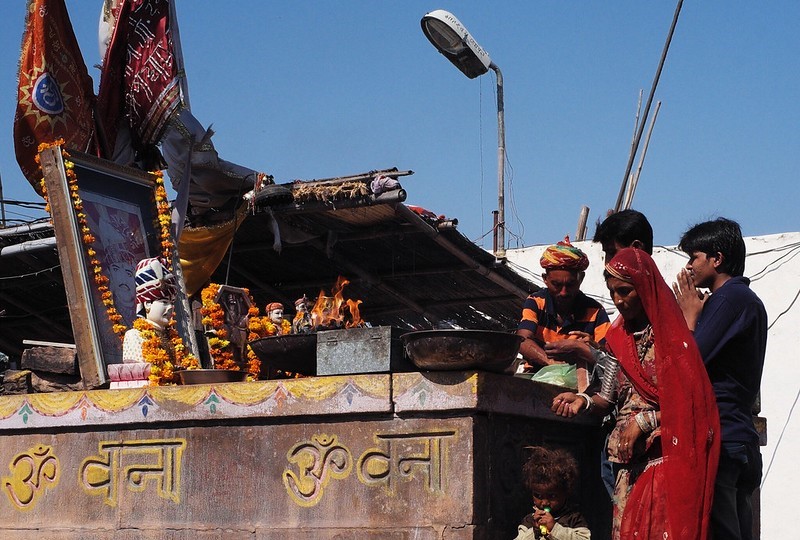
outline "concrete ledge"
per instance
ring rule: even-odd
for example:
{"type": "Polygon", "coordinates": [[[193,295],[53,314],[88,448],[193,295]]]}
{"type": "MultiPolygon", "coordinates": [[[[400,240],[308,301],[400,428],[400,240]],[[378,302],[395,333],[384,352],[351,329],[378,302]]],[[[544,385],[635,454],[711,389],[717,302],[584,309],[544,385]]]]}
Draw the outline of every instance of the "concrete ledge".
{"type": "Polygon", "coordinates": [[[238,419],[276,416],[281,417],[359,413],[387,413],[391,411],[390,386],[390,375],[354,375],[348,376],[237,383],[64,392],[0,397],[0,430],[36,429],[71,426],[94,426],[202,420],[238,419]]]}
{"type": "Polygon", "coordinates": [[[3,540],[27,538],[109,540],[224,540],[377,539],[471,540],[513,537],[516,525],[530,507],[530,495],[524,492],[520,473],[527,445],[542,444],[568,447],[582,464],[581,498],[589,518],[600,532],[609,510],[596,502],[605,499],[596,465],[603,438],[599,427],[557,418],[547,407],[556,389],[538,387],[530,381],[480,372],[440,374],[381,374],[175,387],[66,392],[0,398],[0,466],[4,497],[0,497],[4,518],[0,531],[3,540]]]}

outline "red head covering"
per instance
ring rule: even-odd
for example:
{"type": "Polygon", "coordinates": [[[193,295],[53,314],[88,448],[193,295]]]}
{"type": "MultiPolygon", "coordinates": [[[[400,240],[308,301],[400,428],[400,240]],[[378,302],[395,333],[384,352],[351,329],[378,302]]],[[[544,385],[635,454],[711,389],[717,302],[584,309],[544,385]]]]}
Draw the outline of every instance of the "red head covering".
{"type": "Polygon", "coordinates": [[[548,247],[541,256],[540,263],[545,270],[555,269],[570,270],[582,272],[588,267],[589,263],[588,257],[579,249],[571,245],[567,235],[563,241],[548,247]]]}
{"type": "Polygon", "coordinates": [[[278,302],[273,302],[268,304],[267,304],[265,309],[267,313],[278,309],[283,310],[284,308],[283,304],[278,302]]]}
{"type": "Polygon", "coordinates": [[[653,329],[657,387],[643,374],[633,336],[620,317],[612,325],[606,335],[606,341],[632,385],[644,396],[659,403],[661,414],[661,434],[664,463],[659,467],[650,468],[637,479],[631,492],[622,519],[621,538],[633,538],[636,532],[639,538],[647,538],[648,523],[666,519],[673,539],[706,539],[720,444],[720,425],[715,396],[699,352],[671,289],[664,280],[651,257],[640,249],[624,248],[606,265],[606,270],[613,276],[631,283],[635,289],[653,329]],[[666,496],[666,516],[650,515],[651,499],[666,496]]]}

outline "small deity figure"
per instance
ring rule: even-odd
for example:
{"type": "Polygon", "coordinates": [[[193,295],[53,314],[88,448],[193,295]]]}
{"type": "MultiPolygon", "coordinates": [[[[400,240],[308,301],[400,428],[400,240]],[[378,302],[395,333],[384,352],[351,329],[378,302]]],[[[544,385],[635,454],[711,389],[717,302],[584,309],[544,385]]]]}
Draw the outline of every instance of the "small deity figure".
{"type": "Polygon", "coordinates": [[[137,315],[132,328],[125,333],[123,344],[123,364],[109,364],[108,371],[112,388],[144,386],[151,382],[155,384],[168,384],[174,382],[174,370],[182,368],[187,369],[195,369],[199,367],[195,357],[187,353],[180,337],[171,325],[177,289],[175,277],[169,270],[164,260],[159,258],[148,258],[139,262],[135,271],[136,294],[136,311],[137,315]]]}
{"type": "Polygon", "coordinates": [[[282,335],[291,333],[291,323],[283,317],[284,311],[284,307],[282,303],[278,302],[272,302],[267,305],[265,309],[267,313],[268,322],[267,326],[269,335],[282,335]]]}
{"type": "Polygon", "coordinates": [[[136,309],[137,319],[134,324],[134,328],[126,331],[123,343],[123,363],[135,363],[146,362],[142,352],[142,345],[144,341],[141,330],[155,331],[163,343],[167,344],[167,349],[171,348],[166,330],[172,318],[177,287],[174,276],[159,258],[151,258],[140,261],[137,266],[135,274],[136,292],[136,309]]]}
{"type": "Polygon", "coordinates": [[[303,297],[296,300],[295,303],[296,314],[292,322],[292,333],[299,334],[311,332],[313,325],[310,310],[310,303],[307,296],[303,294],[303,297]]]}
{"type": "Polygon", "coordinates": [[[240,288],[223,285],[219,289],[215,299],[225,314],[224,319],[224,326],[230,345],[230,351],[233,355],[234,362],[241,363],[246,360],[246,347],[248,334],[250,299],[246,291],[240,288]]]}

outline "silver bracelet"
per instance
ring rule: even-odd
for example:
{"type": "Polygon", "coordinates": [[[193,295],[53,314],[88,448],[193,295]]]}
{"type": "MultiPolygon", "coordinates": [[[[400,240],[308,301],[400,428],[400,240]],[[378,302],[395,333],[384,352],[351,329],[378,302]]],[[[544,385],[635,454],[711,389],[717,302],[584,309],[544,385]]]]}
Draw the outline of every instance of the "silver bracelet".
{"type": "Polygon", "coordinates": [[[580,392],[576,394],[576,395],[585,399],[586,401],[586,405],[584,409],[585,410],[590,410],[593,405],[593,401],[589,395],[585,393],[581,392],[580,392]]]}
{"type": "Polygon", "coordinates": [[[658,426],[658,422],[657,417],[655,411],[641,411],[635,415],[635,419],[638,425],[642,432],[646,433],[650,433],[655,430],[658,426]]]}
{"type": "Polygon", "coordinates": [[[645,418],[644,412],[639,412],[634,417],[636,422],[640,429],[644,433],[649,433],[647,422],[645,418]]]}
{"type": "Polygon", "coordinates": [[[659,423],[658,422],[657,412],[653,410],[649,411],[648,411],[646,416],[648,419],[648,423],[651,429],[651,431],[653,431],[657,428],[658,428],[659,423]]]}
{"type": "Polygon", "coordinates": [[[601,383],[601,387],[598,395],[606,401],[612,404],[616,399],[617,388],[618,384],[617,377],[620,367],[617,359],[605,352],[597,349],[591,349],[595,360],[595,369],[600,372],[598,374],[601,383]]]}

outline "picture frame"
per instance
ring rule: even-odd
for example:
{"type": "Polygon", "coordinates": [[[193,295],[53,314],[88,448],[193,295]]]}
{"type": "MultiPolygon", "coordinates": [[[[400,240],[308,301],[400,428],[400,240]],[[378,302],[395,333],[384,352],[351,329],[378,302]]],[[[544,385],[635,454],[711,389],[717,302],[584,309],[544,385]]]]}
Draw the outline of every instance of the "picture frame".
{"type": "MultiPolygon", "coordinates": [[[[160,252],[160,240],[157,228],[157,211],[154,199],[155,180],[146,172],[122,166],[70,149],[69,158],[77,179],[78,194],[82,202],[82,212],[95,240],[92,245],[104,273],[109,279],[108,287],[126,327],[131,328],[136,312],[134,273],[140,259],[157,256],[160,252]]],[[[86,388],[100,387],[108,382],[106,365],[122,362],[122,341],[114,332],[93,276],[77,212],[70,195],[70,188],[61,147],[52,147],[41,151],[40,157],[69,308],[71,322],[83,383],[86,388]]]]}

